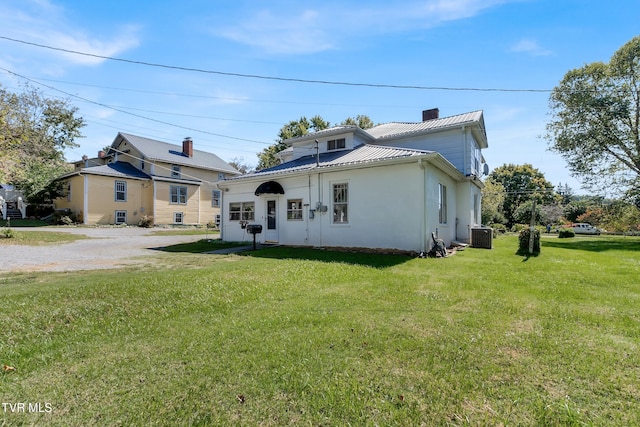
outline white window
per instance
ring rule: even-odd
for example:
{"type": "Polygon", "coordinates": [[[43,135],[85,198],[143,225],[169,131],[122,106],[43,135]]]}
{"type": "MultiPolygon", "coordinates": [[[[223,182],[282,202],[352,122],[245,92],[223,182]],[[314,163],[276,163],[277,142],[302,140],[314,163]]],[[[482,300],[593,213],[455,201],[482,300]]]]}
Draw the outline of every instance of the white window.
{"type": "Polygon", "coordinates": [[[220,226],[221,222],[221,216],[220,214],[216,214],[215,217],[215,222],[216,226],[220,226]]]}
{"type": "Polygon", "coordinates": [[[438,203],[439,219],[439,223],[443,224],[447,224],[447,190],[446,186],[440,183],[439,186],[439,196],[438,203]]]}
{"type": "Polygon", "coordinates": [[[332,150],[343,149],[346,147],[346,143],[345,138],[341,138],[339,139],[331,140],[327,141],[327,149],[328,151],[332,150]]]}
{"type": "Polygon", "coordinates": [[[221,172],[219,172],[218,174],[218,178],[219,182],[220,180],[224,180],[225,178],[225,174],[221,172]]]}
{"type": "Polygon", "coordinates": [[[287,220],[303,220],[302,207],[302,199],[291,199],[287,201],[287,220]]]}
{"type": "Polygon", "coordinates": [[[183,212],[174,212],[174,224],[183,224],[183,212]]]}
{"type": "Polygon", "coordinates": [[[479,213],[480,210],[479,205],[479,196],[478,194],[474,194],[473,199],[474,207],[473,218],[475,223],[477,224],[481,223],[481,219],[479,213]]]}
{"type": "Polygon", "coordinates": [[[348,223],[348,183],[342,183],[340,184],[333,184],[333,224],[343,224],[348,223]]]}
{"type": "Polygon", "coordinates": [[[118,224],[126,224],[127,222],[127,212],[125,211],[115,211],[115,223],[118,224]]]}
{"type": "Polygon", "coordinates": [[[212,190],[212,202],[211,206],[214,207],[220,207],[220,200],[221,194],[220,190],[212,190]]]}
{"type": "Polygon", "coordinates": [[[170,204],[187,204],[187,186],[179,186],[172,185],[170,188],[170,204]]]}
{"type": "Polygon", "coordinates": [[[235,203],[229,203],[229,220],[236,221],[243,220],[247,221],[254,220],[254,202],[239,202],[235,203]]]}
{"type": "Polygon", "coordinates": [[[115,201],[122,202],[126,202],[127,198],[126,192],[127,190],[127,185],[126,181],[115,181],[115,201]]]}
{"type": "Polygon", "coordinates": [[[181,178],[181,167],[178,165],[172,165],[171,170],[171,177],[176,178],[181,178]]]}
{"type": "Polygon", "coordinates": [[[71,184],[70,181],[67,185],[67,191],[66,200],[70,202],[72,198],[71,188],[71,184]]]}

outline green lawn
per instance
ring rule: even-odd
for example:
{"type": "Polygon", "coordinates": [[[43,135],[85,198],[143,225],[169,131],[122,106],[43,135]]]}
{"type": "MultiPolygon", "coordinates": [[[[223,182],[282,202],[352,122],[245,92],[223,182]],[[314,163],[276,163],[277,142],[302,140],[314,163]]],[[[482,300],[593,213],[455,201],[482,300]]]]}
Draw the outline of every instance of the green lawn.
{"type": "Polygon", "coordinates": [[[0,363],[17,368],[0,375],[1,402],[40,404],[41,412],[12,412],[8,405],[0,414],[0,425],[249,425],[545,425],[640,425],[640,403],[640,239],[610,237],[562,239],[544,236],[541,255],[533,258],[516,257],[517,237],[507,236],[494,240],[495,249],[468,249],[446,259],[416,259],[293,248],[273,248],[236,255],[162,254],[173,258],[171,267],[98,272],[18,274],[0,277],[0,363]]]}
{"type": "Polygon", "coordinates": [[[19,229],[9,228],[0,228],[0,245],[47,245],[61,243],[66,243],[88,238],[86,235],[72,234],[73,233],[50,231],[20,231],[19,229]],[[6,237],[6,233],[13,237],[6,237]]]}

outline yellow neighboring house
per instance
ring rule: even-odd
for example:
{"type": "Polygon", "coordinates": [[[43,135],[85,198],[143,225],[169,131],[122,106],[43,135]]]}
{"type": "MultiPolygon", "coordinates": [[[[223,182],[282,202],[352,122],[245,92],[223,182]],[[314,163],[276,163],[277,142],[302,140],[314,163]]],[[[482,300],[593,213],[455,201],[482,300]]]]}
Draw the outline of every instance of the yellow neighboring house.
{"type": "Polygon", "coordinates": [[[107,152],[100,152],[99,157],[90,159],[84,156],[82,161],[75,162],[75,171],[62,176],[56,180],[63,184],[63,196],[54,201],[56,210],[69,209],[83,224],[138,224],[142,217],[152,217],[154,225],[181,224],[194,225],[220,221],[221,193],[215,184],[220,180],[240,174],[237,170],[214,154],[194,149],[192,138],[184,138],[182,146],[123,133],[119,133],[107,152]]]}

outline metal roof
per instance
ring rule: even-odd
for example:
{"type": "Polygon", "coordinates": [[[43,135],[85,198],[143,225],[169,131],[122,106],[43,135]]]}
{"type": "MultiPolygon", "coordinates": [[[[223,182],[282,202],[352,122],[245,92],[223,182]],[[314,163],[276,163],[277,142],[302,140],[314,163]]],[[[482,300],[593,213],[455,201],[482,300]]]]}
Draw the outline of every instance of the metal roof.
{"type": "Polygon", "coordinates": [[[122,162],[118,161],[118,162],[111,163],[99,166],[95,166],[81,169],[79,172],[81,173],[116,177],[121,178],[146,179],[150,179],[151,177],[145,173],[139,170],[132,165],[126,162],[122,162]]]}
{"type": "Polygon", "coordinates": [[[306,156],[269,168],[265,169],[249,174],[231,178],[229,180],[236,180],[261,176],[287,173],[308,170],[316,168],[329,168],[341,166],[363,164],[377,162],[387,160],[421,156],[434,153],[433,151],[417,150],[364,144],[352,149],[321,153],[317,159],[315,155],[306,156]]]}
{"type": "Polygon", "coordinates": [[[149,160],[155,160],[175,164],[229,173],[240,174],[237,170],[213,153],[194,149],[192,157],[189,157],[182,152],[182,145],[172,144],[165,142],[120,132],[113,142],[112,147],[115,148],[118,144],[121,138],[126,140],[149,160]]]}
{"type": "Polygon", "coordinates": [[[409,123],[393,122],[379,125],[364,131],[379,141],[392,139],[409,136],[416,134],[431,132],[437,130],[442,130],[453,127],[459,127],[462,125],[475,123],[479,126],[482,135],[486,142],[486,133],[483,116],[483,112],[481,110],[453,116],[435,119],[414,123],[409,123]]]}

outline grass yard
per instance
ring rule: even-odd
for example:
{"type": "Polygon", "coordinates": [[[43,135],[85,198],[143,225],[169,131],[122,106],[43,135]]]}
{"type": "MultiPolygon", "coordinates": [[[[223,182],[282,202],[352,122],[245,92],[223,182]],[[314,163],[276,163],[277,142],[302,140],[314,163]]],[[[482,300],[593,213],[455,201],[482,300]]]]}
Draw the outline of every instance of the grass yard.
{"type": "Polygon", "coordinates": [[[0,245],[28,245],[32,246],[37,245],[48,245],[60,243],[67,243],[88,238],[86,235],[82,235],[63,232],[49,231],[20,231],[19,229],[9,228],[0,228],[0,245]],[[13,237],[6,237],[7,234],[11,235],[13,237]]]}
{"type": "Polygon", "coordinates": [[[103,272],[18,274],[0,277],[0,364],[15,368],[0,372],[1,425],[132,425],[451,425],[598,425],[640,425],[640,250],[640,239],[611,237],[560,239],[544,236],[541,255],[527,259],[516,255],[517,237],[507,236],[494,240],[495,249],[468,249],[447,259],[410,259],[406,257],[341,253],[308,249],[274,248],[234,255],[171,254],[173,267],[103,272]]]}

